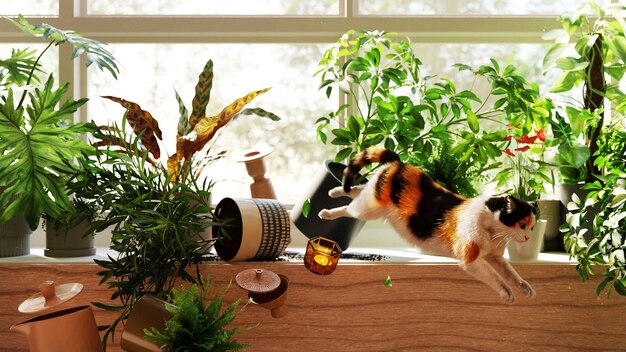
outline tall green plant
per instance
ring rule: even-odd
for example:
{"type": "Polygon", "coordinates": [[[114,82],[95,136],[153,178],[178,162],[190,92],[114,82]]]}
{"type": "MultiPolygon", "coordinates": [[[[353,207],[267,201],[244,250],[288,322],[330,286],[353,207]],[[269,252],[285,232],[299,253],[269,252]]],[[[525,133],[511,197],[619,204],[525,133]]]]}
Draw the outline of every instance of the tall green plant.
{"type": "Polygon", "coordinates": [[[451,80],[441,77],[424,77],[420,71],[422,63],[414,53],[410,40],[397,40],[393,35],[380,31],[349,31],[340,38],[337,43],[323,54],[317,74],[321,80],[320,88],[325,90],[328,97],[337,87],[346,99],[346,104],[317,120],[317,135],[323,143],[330,143],[340,148],[334,159],[338,161],[348,158],[370,146],[381,145],[398,153],[403,160],[410,160],[419,166],[427,164],[429,156],[444,144],[450,145],[449,154],[459,161],[458,168],[449,171],[456,174],[468,168],[489,169],[502,152],[503,139],[507,134],[505,125],[523,125],[528,131],[534,126],[540,129],[550,113],[546,107],[547,101],[538,99],[538,87],[521,76],[511,64],[503,68],[492,58],[489,64],[474,68],[464,64],[455,65],[460,71],[469,71],[477,80],[485,80],[492,88],[482,99],[472,90],[459,90],[451,80]]]}
{"type": "Polygon", "coordinates": [[[53,74],[48,75],[44,84],[40,86],[42,72],[39,62],[48,49],[54,45],[70,44],[74,47],[74,58],[82,54],[87,55],[87,65],[94,63],[116,76],[117,68],[111,54],[103,48],[102,43],[84,37],[71,31],[64,31],[46,24],[32,25],[21,16],[17,20],[7,19],[25,32],[42,38],[49,43],[38,55],[31,49],[13,50],[10,58],[0,61],[0,86],[3,90],[0,100],[0,148],[3,152],[0,157],[0,224],[17,215],[24,215],[31,229],[37,229],[42,213],[55,218],[73,209],[65,187],[66,180],[76,169],[73,159],[93,152],[93,148],[80,140],[80,133],[93,132],[93,125],[72,122],[72,115],[88,100],[84,98],[76,100],[67,96],[69,83],[56,88],[53,74]],[[21,95],[15,95],[21,89],[21,95]]]}

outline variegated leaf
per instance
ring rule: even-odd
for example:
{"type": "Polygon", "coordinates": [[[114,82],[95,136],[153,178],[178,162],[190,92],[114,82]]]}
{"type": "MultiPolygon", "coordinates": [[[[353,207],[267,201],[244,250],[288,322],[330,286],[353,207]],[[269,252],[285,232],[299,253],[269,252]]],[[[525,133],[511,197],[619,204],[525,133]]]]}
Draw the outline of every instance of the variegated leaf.
{"type": "Polygon", "coordinates": [[[148,111],[143,110],[139,105],[121,98],[110,96],[104,96],[102,97],[118,103],[127,109],[127,120],[132,127],[135,134],[141,136],[141,140],[144,145],[157,160],[160,156],[160,149],[156,138],[162,139],[162,134],[157,122],[148,111]]]}
{"type": "Polygon", "coordinates": [[[279,117],[273,113],[257,107],[258,108],[251,108],[243,109],[240,114],[243,115],[256,115],[262,117],[266,117],[273,121],[279,121],[281,117],[279,117]]]}
{"type": "Polygon", "coordinates": [[[189,159],[196,152],[202,149],[213,137],[219,129],[225,125],[237,114],[242,110],[244,106],[261,94],[266,92],[271,88],[267,88],[257,91],[251,92],[235,101],[223,109],[218,115],[211,117],[205,117],[199,120],[191,133],[177,139],[177,154],[180,161],[183,158],[189,159]]]}
{"type": "Polygon", "coordinates": [[[180,116],[178,124],[177,136],[182,136],[186,134],[191,131],[191,125],[189,119],[189,113],[177,91],[175,90],[176,99],[178,103],[180,116]]]}
{"type": "Polygon", "coordinates": [[[197,84],[195,88],[195,95],[192,102],[192,113],[189,121],[192,129],[200,119],[206,116],[206,108],[209,103],[213,80],[213,63],[210,59],[206,64],[202,72],[199,76],[197,84]]]}
{"type": "Polygon", "coordinates": [[[168,169],[168,175],[172,175],[170,182],[175,183],[176,183],[178,179],[179,169],[179,161],[176,154],[169,156],[167,163],[168,169]]]}

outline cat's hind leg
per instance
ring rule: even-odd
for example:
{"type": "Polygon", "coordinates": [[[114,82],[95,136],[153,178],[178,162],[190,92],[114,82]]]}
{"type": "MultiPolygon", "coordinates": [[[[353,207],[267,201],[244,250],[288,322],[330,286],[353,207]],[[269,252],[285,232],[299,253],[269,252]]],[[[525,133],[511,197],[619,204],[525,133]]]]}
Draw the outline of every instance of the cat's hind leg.
{"type": "Polygon", "coordinates": [[[468,273],[489,286],[499,294],[501,298],[509,303],[513,303],[515,299],[515,296],[511,288],[502,278],[489,263],[482,258],[478,258],[470,263],[464,263],[460,266],[468,273]]]}

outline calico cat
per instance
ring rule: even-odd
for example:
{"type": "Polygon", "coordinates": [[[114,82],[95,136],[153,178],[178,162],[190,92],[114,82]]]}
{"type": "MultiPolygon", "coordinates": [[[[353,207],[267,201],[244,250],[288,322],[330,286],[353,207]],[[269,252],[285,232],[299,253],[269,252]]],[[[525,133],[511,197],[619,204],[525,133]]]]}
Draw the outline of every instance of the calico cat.
{"type": "Polygon", "coordinates": [[[332,209],[323,209],[319,214],[319,218],[330,220],[340,217],[350,217],[366,220],[381,218],[387,219],[401,236],[422,249],[457,258],[465,271],[490,286],[506,301],[511,303],[516,299],[511,287],[516,287],[529,297],[535,297],[535,291],[529,283],[523,279],[503,257],[507,239],[525,243],[530,237],[530,232],[535,223],[536,203],[522,201],[511,196],[494,197],[484,196],[466,199],[443,188],[417,167],[401,162],[397,154],[389,150],[372,147],[356,156],[344,171],[343,186],[333,189],[328,193],[332,197],[348,196],[354,199],[349,205],[332,209]],[[371,163],[380,163],[381,167],[366,184],[351,187],[360,169],[371,163]]]}

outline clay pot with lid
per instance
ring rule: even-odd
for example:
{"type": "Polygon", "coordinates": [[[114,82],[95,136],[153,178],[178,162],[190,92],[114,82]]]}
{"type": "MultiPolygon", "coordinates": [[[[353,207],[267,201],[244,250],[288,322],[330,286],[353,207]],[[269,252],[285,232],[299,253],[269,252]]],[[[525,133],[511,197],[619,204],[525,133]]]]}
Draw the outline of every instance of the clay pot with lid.
{"type": "MultiPolygon", "coordinates": [[[[28,338],[29,351],[34,352],[102,352],[102,346],[94,315],[90,306],[78,306],[39,316],[11,326],[10,331],[23,334],[28,338]]],[[[51,281],[46,281],[39,286],[40,292],[32,296],[21,304],[18,310],[24,313],[34,313],[54,308],[76,296],[83,288],[83,284],[75,283],[56,285],[51,281]]]]}
{"type": "Polygon", "coordinates": [[[235,281],[240,287],[248,292],[248,296],[252,302],[259,305],[264,308],[269,309],[273,318],[283,318],[287,313],[287,307],[285,304],[287,297],[287,291],[289,283],[287,276],[275,273],[269,270],[257,269],[249,269],[241,272],[237,275],[235,281]]]}

